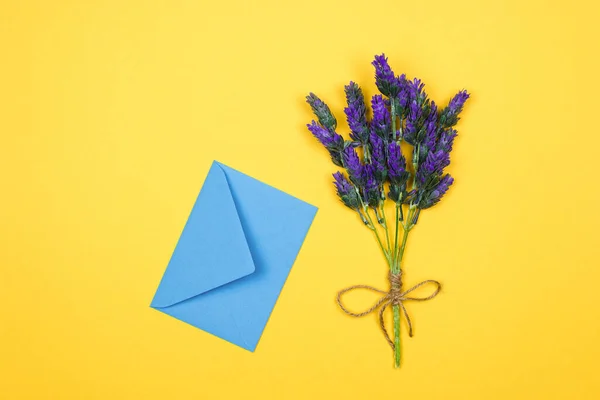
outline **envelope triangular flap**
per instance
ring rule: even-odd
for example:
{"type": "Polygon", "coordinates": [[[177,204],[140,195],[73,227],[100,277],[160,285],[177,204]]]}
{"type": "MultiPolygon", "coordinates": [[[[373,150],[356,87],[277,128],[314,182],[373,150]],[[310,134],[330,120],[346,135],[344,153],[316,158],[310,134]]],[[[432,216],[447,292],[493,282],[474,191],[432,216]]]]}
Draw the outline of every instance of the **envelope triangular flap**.
{"type": "Polygon", "coordinates": [[[167,307],[211,290],[253,273],[255,267],[229,186],[223,170],[217,163],[213,163],[174,251],[151,305],[155,307],[167,307]]]}

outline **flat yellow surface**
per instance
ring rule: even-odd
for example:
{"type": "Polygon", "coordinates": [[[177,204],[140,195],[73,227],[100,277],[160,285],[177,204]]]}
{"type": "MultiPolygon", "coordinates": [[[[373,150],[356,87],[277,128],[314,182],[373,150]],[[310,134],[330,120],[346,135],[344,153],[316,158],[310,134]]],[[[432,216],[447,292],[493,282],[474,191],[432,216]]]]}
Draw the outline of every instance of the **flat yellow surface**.
{"type": "MultiPolygon", "coordinates": [[[[540,1],[351,1],[33,1],[13,0],[0,4],[0,371],[0,399],[599,399],[600,275],[598,152],[600,141],[598,125],[600,8],[593,2],[540,1]],[[385,264],[369,231],[336,198],[331,183],[332,163],[303,125],[312,118],[303,96],[313,90],[330,103],[344,132],[343,85],[355,79],[369,96],[375,93],[371,58],[384,51],[395,70],[424,79],[430,96],[443,104],[460,88],[473,93],[461,120],[450,171],[457,181],[440,205],[424,213],[410,238],[406,258],[406,285],[430,278],[444,282],[444,292],[431,302],[407,305],[417,329],[412,339],[403,331],[403,367],[394,371],[391,352],[372,315],[358,320],[344,315],[334,303],[336,290],[359,282],[385,287],[385,264]],[[319,212],[255,353],[248,352],[148,307],[210,164],[215,158],[320,207],[319,212]]],[[[348,300],[352,306],[366,305],[375,297],[360,293],[348,300]]]]}

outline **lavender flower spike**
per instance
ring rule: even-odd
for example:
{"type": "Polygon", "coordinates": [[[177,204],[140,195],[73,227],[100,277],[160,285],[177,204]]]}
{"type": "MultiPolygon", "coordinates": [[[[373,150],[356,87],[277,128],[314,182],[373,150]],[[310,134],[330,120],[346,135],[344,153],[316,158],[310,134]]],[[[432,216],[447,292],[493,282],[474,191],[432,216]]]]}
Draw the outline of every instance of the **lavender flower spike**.
{"type": "Polygon", "coordinates": [[[448,105],[442,112],[440,120],[441,124],[444,128],[449,128],[455,125],[459,120],[458,116],[462,110],[464,105],[466,101],[470,96],[466,90],[462,90],[455,95],[450,101],[448,105]]]}
{"type": "Polygon", "coordinates": [[[364,167],[361,163],[359,159],[358,155],[353,147],[347,147],[343,152],[343,158],[344,164],[348,172],[351,181],[361,189],[364,187],[366,181],[365,178],[364,167]]]}
{"type": "Polygon", "coordinates": [[[457,131],[453,129],[447,129],[442,131],[437,141],[436,146],[436,150],[441,150],[445,152],[450,153],[453,147],[453,141],[457,135],[457,131]]]}
{"type": "Polygon", "coordinates": [[[336,172],[333,176],[335,180],[334,183],[337,193],[344,205],[354,210],[358,210],[361,204],[358,195],[357,191],[354,185],[340,172],[336,172]]]}
{"type": "Polygon", "coordinates": [[[313,120],[310,124],[306,124],[309,130],[326,148],[329,152],[333,163],[339,166],[343,166],[341,153],[344,147],[344,140],[342,136],[325,128],[313,120]]]}
{"type": "Polygon", "coordinates": [[[385,151],[385,145],[382,139],[378,135],[371,131],[370,138],[370,142],[372,150],[371,164],[373,165],[374,169],[374,176],[381,185],[385,181],[387,174],[387,169],[385,151]]]}
{"type": "Polygon", "coordinates": [[[404,182],[408,179],[408,173],[406,169],[406,162],[404,157],[402,154],[400,145],[395,142],[391,142],[388,146],[388,157],[387,161],[388,169],[388,175],[392,183],[398,184],[404,182]]]}
{"type": "Polygon", "coordinates": [[[311,106],[313,112],[318,119],[320,124],[327,129],[332,132],[336,129],[337,125],[337,121],[326,104],[313,93],[310,93],[306,98],[307,103],[311,106]]]}
{"type": "Polygon", "coordinates": [[[419,208],[422,209],[430,208],[431,207],[438,203],[447,191],[454,181],[454,180],[449,174],[445,174],[441,179],[437,185],[419,202],[419,208]]]}
{"type": "MultiPolygon", "coordinates": [[[[387,162],[388,166],[388,174],[390,182],[388,197],[397,204],[401,204],[403,200],[407,197],[406,188],[407,182],[409,177],[409,173],[406,169],[406,162],[402,154],[400,145],[396,142],[392,141],[388,146],[388,158],[387,162]]],[[[400,214],[402,211],[400,208],[399,210],[400,214]]]]}
{"type": "Polygon", "coordinates": [[[397,98],[397,103],[398,107],[397,107],[399,111],[403,111],[406,107],[408,103],[409,98],[409,94],[408,83],[404,73],[397,78],[400,88],[397,98]]]}
{"type": "Polygon", "coordinates": [[[331,132],[313,120],[310,124],[306,124],[309,130],[325,147],[330,148],[334,147],[340,144],[343,145],[343,139],[340,135],[331,132]]]}
{"type": "Polygon", "coordinates": [[[350,136],[352,140],[359,142],[364,145],[368,140],[369,130],[366,115],[366,108],[363,94],[361,88],[355,83],[351,81],[345,88],[345,92],[348,106],[344,110],[347,117],[347,121],[351,131],[350,136]]]}
{"type": "Polygon", "coordinates": [[[374,208],[378,207],[381,199],[379,184],[375,176],[375,168],[372,164],[368,164],[364,166],[364,170],[363,174],[364,176],[363,199],[364,203],[374,208]]]}
{"type": "Polygon", "coordinates": [[[424,143],[427,149],[434,149],[436,145],[438,128],[437,123],[437,107],[434,101],[431,101],[429,109],[429,114],[424,122],[425,134],[424,143]]]}
{"type": "Polygon", "coordinates": [[[386,102],[381,95],[374,95],[371,100],[373,112],[373,118],[371,122],[371,127],[375,132],[376,134],[387,142],[391,132],[391,128],[390,123],[391,123],[390,114],[387,108],[386,102]]]}
{"type": "Polygon", "coordinates": [[[448,106],[449,113],[450,112],[454,114],[457,114],[461,112],[466,101],[470,96],[467,92],[466,90],[461,90],[463,91],[458,92],[451,100],[448,106]]]}
{"type": "Polygon", "coordinates": [[[375,68],[375,72],[376,86],[383,95],[390,97],[396,97],[401,89],[400,78],[397,78],[389,65],[384,53],[380,55],[376,56],[372,64],[375,68]]]}
{"type": "Polygon", "coordinates": [[[428,153],[426,158],[424,162],[420,164],[417,173],[417,179],[420,184],[420,188],[425,190],[428,188],[422,186],[427,183],[429,177],[442,174],[444,168],[449,165],[450,161],[449,153],[441,150],[439,151],[433,151],[428,153]]]}
{"type": "Polygon", "coordinates": [[[424,85],[420,80],[415,78],[414,80],[408,82],[408,110],[406,121],[406,128],[404,136],[405,139],[409,144],[414,145],[417,139],[416,137],[422,123],[423,113],[423,106],[427,101],[427,96],[424,91],[424,85]]]}

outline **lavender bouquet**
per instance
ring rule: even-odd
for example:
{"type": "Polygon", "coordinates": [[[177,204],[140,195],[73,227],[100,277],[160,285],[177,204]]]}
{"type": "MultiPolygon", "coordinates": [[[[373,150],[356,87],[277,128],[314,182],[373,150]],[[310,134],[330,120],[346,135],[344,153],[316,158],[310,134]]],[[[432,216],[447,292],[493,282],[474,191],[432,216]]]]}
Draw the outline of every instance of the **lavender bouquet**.
{"type": "Polygon", "coordinates": [[[402,289],[402,262],[409,233],[416,225],[422,211],[436,205],[452,185],[454,179],[443,170],[450,164],[450,154],[457,132],[454,128],[469,94],[464,90],[457,93],[445,108],[439,109],[434,101],[430,100],[424,90],[424,84],[418,79],[408,80],[404,74],[396,76],[383,53],[374,59],[376,86],[381,93],[371,98],[372,118],[367,119],[367,109],[361,88],[353,81],[344,87],[348,106],[344,110],[350,130],[349,141],[336,132],[337,122],[327,105],[311,92],[306,99],[318,120],[307,125],[309,130],[327,149],[334,164],[345,169],[347,173],[339,172],[333,173],[335,189],[343,204],[358,214],[365,226],[373,232],[389,266],[389,290],[385,291],[366,285],[355,285],[340,291],[337,297],[338,304],[345,313],[355,317],[361,317],[378,310],[380,326],[394,353],[395,366],[399,367],[401,358],[400,339],[400,309],[406,318],[410,336],[412,336],[412,324],[404,305],[405,301],[424,301],[434,298],[441,289],[440,283],[433,280],[426,280],[406,290],[402,289]],[[370,309],[356,313],[349,310],[342,302],[342,294],[355,289],[368,289],[383,295],[370,309]],[[394,339],[390,338],[384,323],[384,312],[390,305],[393,311],[394,339]],[[434,285],[434,291],[427,297],[409,297],[415,289],[428,284],[434,285]],[[387,213],[394,213],[393,219],[386,216],[386,203],[390,203],[387,213]]]}

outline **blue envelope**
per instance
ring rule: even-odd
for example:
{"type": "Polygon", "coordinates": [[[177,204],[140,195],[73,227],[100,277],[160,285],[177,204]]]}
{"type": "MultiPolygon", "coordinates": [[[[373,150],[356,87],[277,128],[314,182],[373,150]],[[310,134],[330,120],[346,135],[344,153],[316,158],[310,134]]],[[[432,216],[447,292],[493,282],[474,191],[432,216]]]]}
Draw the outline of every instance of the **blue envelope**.
{"type": "Polygon", "coordinates": [[[254,351],[315,215],[317,208],[240,172],[214,161],[178,242],[152,302],[151,307],[248,350],[254,351]]]}

